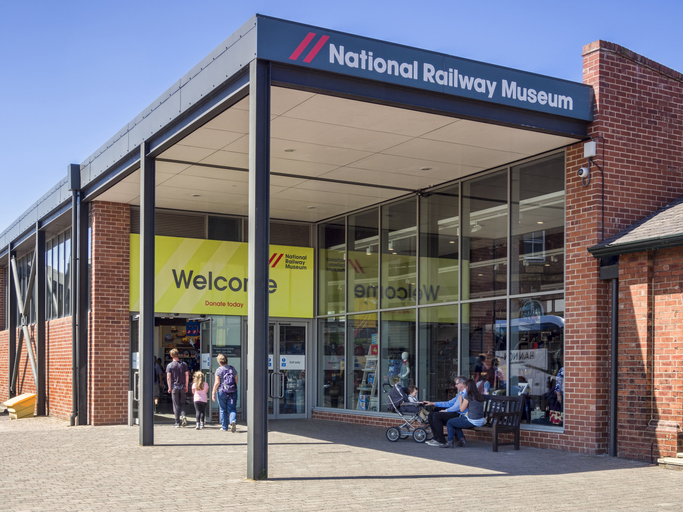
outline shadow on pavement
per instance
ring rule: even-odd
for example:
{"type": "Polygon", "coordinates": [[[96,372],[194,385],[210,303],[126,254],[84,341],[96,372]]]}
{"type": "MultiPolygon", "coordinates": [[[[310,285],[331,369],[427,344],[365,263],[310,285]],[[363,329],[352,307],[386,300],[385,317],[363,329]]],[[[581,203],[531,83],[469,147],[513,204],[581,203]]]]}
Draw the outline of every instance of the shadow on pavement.
{"type": "MultiPolygon", "coordinates": [[[[410,438],[393,442],[388,441],[385,435],[385,428],[339,422],[308,419],[310,420],[278,420],[269,422],[269,431],[301,436],[301,446],[310,445],[308,449],[320,454],[320,448],[338,452],[344,445],[440,462],[468,466],[509,475],[533,475],[546,476],[588,472],[644,468],[652,465],[641,462],[604,456],[595,456],[556,450],[524,447],[517,451],[511,446],[500,447],[498,452],[493,452],[490,441],[468,441],[467,448],[445,449],[415,442],[410,438]],[[310,442],[316,438],[320,443],[310,442]]],[[[440,475],[423,475],[408,474],[395,476],[396,479],[411,478],[432,478],[440,475]]],[[[310,477],[311,481],[325,477],[310,477]]]]}

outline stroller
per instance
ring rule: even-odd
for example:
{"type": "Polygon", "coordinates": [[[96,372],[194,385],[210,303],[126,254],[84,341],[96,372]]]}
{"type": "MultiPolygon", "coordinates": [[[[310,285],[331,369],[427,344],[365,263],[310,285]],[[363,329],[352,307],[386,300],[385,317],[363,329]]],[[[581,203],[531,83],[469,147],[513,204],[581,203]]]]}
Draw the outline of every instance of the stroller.
{"type": "Polygon", "coordinates": [[[387,428],[386,436],[389,441],[394,442],[407,437],[412,436],[415,442],[422,443],[432,438],[431,430],[426,420],[422,419],[419,412],[423,402],[409,402],[407,390],[397,382],[393,387],[387,383],[383,383],[383,391],[387,396],[387,407],[388,411],[397,413],[403,422],[400,426],[387,428]]]}

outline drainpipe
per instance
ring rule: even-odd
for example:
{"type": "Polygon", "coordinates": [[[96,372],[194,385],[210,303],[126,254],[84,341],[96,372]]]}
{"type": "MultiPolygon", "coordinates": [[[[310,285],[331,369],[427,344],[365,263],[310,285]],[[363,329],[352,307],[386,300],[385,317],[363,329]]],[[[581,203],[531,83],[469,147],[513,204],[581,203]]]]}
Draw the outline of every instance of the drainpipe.
{"type": "Polygon", "coordinates": [[[610,409],[610,448],[609,455],[613,457],[617,457],[617,397],[618,375],[618,278],[611,279],[612,299],[611,324],[611,386],[610,409]]]}
{"type": "Polygon", "coordinates": [[[78,198],[80,187],[80,165],[74,164],[68,165],[68,177],[72,194],[71,231],[72,248],[71,253],[71,295],[70,300],[71,304],[72,326],[72,411],[70,417],[70,426],[75,426],[79,411],[78,402],[78,376],[77,351],[77,336],[78,330],[76,309],[77,305],[76,298],[78,285],[77,276],[78,255],[74,242],[78,240],[78,198]]]}
{"type": "Polygon", "coordinates": [[[619,256],[608,256],[600,258],[600,280],[611,280],[611,367],[610,398],[610,439],[609,456],[617,457],[617,401],[618,397],[617,393],[618,383],[618,310],[619,300],[618,296],[619,276],[619,256]]]}

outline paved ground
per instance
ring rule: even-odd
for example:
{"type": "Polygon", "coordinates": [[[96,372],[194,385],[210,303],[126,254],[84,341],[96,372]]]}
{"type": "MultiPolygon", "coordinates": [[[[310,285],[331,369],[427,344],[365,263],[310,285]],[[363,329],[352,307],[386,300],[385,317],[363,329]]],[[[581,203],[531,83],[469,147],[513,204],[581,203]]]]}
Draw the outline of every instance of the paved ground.
{"type": "Polygon", "coordinates": [[[68,427],[65,422],[47,417],[12,421],[0,415],[0,510],[14,511],[147,510],[181,511],[218,510],[351,510],[376,511],[413,509],[519,511],[602,511],[621,510],[644,511],[683,511],[683,472],[626,460],[578,455],[551,450],[503,447],[499,453],[492,453],[489,443],[471,443],[467,448],[448,450],[418,444],[409,439],[390,444],[384,437],[384,429],[314,420],[284,420],[270,423],[269,481],[246,481],[246,427],[240,425],[236,434],[209,427],[200,432],[191,428],[175,429],[170,425],[155,426],[155,447],[138,447],[138,427],[68,427]]]}

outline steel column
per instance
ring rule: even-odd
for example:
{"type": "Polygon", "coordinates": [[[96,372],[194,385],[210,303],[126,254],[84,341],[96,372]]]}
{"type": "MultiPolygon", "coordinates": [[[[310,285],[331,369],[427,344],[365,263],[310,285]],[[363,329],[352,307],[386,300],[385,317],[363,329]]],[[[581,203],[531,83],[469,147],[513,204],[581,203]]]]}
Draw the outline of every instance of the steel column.
{"type": "Polygon", "coordinates": [[[13,256],[12,245],[8,246],[6,271],[7,287],[6,303],[7,325],[9,338],[8,341],[9,348],[8,353],[8,358],[9,398],[16,396],[16,388],[14,382],[12,369],[14,368],[17,356],[16,349],[16,343],[17,339],[16,335],[17,321],[17,302],[15,285],[11,269],[11,261],[13,256]]]}
{"type": "MultiPolygon", "coordinates": [[[[82,202],[82,195],[79,191],[76,195],[77,205],[77,233],[78,237],[77,250],[77,272],[73,272],[77,283],[77,287],[72,288],[72,295],[76,295],[77,299],[76,313],[77,319],[77,329],[76,338],[78,370],[78,425],[88,425],[88,334],[89,288],[90,281],[88,244],[89,214],[89,203],[82,202]]],[[[72,252],[76,252],[76,244],[72,241],[72,252]]]]}
{"type": "Polygon", "coordinates": [[[140,406],[139,410],[140,428],[140,435],[139,442],[141,446],[149,446],[154,444],[154,404],[153,400],[154,344],[154,315],[155,247],[155,165],[154,158],[148,156],[148,142],[140,145],[140,200],[140,315],[139,322],[140,406]]]}
{"type": "Polygon", "coordinates": [[[36,383],[37,398],[36,401],[36,414],[39,416],[46,416],[46,341],[45,337],[46,333],[46,281],[45,234],[36,223],[36,240],[35,255],[36,275],[35,290],[36,324],[35,338],[36,348],[36,364],[37,368],[36,383]]]}
{"type": "Polygon", "coordinates": [[[89,422],[87,408],[88,402],[88,346],[87,342],[88,330],[89,269],[88,254],[88,238],[89,216],[88,203],[84,204],[81,199],[81,185],[80,164],[69,164],[68,171],[70,189],[72,193],[71,218],[71,294],[72,336],[72,355],[74,363],[72,390],[73,396],[71,424],[85,425],[89,422]]]}
{"type": "Polygon", "coordinates": [[[269,295],[268,290],[269,273],[270,169],[270,62],[256,59],[250,63],[249,98],[250,103],[249,112],[250,119],[249,134],[249,216],[248,259],[248,337],[247,420],[248,424],[247,461],[247,478],[254,480],[268,478],[268,412],[267,408],[268,376],[267,364],[268,350],[269,295]]]}

